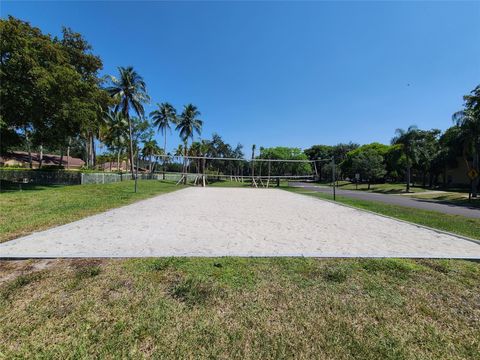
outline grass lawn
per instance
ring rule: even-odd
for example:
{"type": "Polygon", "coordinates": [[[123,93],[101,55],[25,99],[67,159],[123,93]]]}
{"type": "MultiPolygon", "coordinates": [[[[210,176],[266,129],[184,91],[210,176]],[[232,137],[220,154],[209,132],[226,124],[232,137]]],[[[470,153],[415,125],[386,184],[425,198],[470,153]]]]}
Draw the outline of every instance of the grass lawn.
{"type": "MultiPolygon", "coordinates": [[[[376,184],[372,184],[370,190],[368,188],[368,184],[358,184],[358,189],[355,184],[347,181],[338,181],[338,189],[348,190],[352,190],[367,191],[379,193],[390,194],[398,194],[405,193],[406,185],[402,183],[392,183],[376,184]]],[[[430,189],[421,187],[411,187],[410,192],[414,193],[421,192],[425,192],[430,191],[430,189]]],[[[328,183],[329,186],[332,183],[328,183]]]]}
{"type": "Polygon", "coordinates": [[[442,203],[469,207],[480,208],[480,198],[474,198],[470,201],[468,201],[468,193],[454,192],[438,192],[431,194],[418,194],[408,195],[414,198],[422,199],[441,202],[442,203]]]}
{"type": "MultiPolygon", "coordinates": [[[[405,207],[377,202],[350,198],[342,196],[336,196],[337,202],[389,216],[414,223],[458,234],[476,239],[480,239],[480,219],[466,217],[441,213],[437,212],[405,207]]],[[[332,200],[332,195],[317,192],[300,188],[285,186],[281,186],[284,190],[328,200],[332,200]]]]}
{"type": "Polygon", "coordinates": [[[480,264],[466,261],[378,259],[325,260],[298,258],[249,259],[241,258],[96,260],[50,260],[50,264],[43,265],[37,261],[0,262],[0,279],[9,279],[0,284],[0,358],[173,358],[276,359],[280,358],[369,359],[475,359],[480,352],[480,264]]]}
{"type": "Polygon", "coordinates": [[[126,181],[117,183],[65,186],[27,186],[23,191],[13,190],[7,186],[2,186],[2,193],[0,193],[0,243],[38,230],[42,230],[57,225],[68,223],[96,213],[127,204],[156,195],[180,189],[181,185],[176,187],[174,182],[169,182],[150,180],[139,180],[138,185],[138,192],[134,194],[134,181],[126,181]]]}

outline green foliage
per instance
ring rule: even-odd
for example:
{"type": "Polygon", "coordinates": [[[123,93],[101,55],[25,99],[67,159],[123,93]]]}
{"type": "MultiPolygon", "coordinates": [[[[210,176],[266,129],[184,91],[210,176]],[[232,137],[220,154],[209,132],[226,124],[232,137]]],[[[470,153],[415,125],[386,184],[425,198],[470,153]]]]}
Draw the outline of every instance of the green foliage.
{"type": "Polygon", "coordinates": [[[201,134],[202,127],[203,121],[198,118],[201,114],[197,107],[192,104],[185,105],[182,113],[179,117],[176,124],[177,124],[176,129],[179,133],[180,137],[185,144],[188,144],[188,141],[191,137],[193,140],[194,133],[201,134]]]}
{"type": "MultiPolygon", "coordinates": [[[[480,84],[468,95],[464,96],[465,103],[464,106],[464,110],[456,112],[453,116],[453,120],[458,128],[457,137],[458,141],[461,143],[463,156],[469,167],[478,171],[480,168],[480,84]],[[471,163],[468,162],[469,155],[471,158],[471,163]]],[[[474,197],[476,197],[479,183],[479,179],[477,176],[472,183],[472,192],[474,197]]]]}
{"type": "MultiPolygon", "coordinates": [[[[260,153],[257,159],[295,160],[308,160],[307,156],[300,148],[286,147],[273,147],[271,148],[260,148],[260,153]]],[[[315,171],[309,163],[281,162],[271,162],[270,166],[271,175],[310,175],[315,171]]],[[[268,166],[267,162],[259,162],[257,166],[261,169],[263,175],[267,175],[268,170],[268,166]]]]}
{"type": "Polygon", "coordinates": [[[144,120],[144,104],[149,102],[150,99],[147,93],[146,86],[144,79],[135,71],[133,67],[118,67],[119,77],[109,76],[110,85],[106,89],[115,103],[114,112],[121,112],[123,116],[127,121],[128,125],[128,129],[130,170],[133,175],[134,172],[134,148],[137,148],[137,141],[142,138],[142,134],[147,131],[149,126],[148,121],[144,120]],[[140,118],[133,119],[129,116],[132,109],[140,118]]]}
{"type": "Polygon", "coordinates": [[[163,133],[164,139],[164,145],[163,149],[165,153],[167,152],[166,148],[167,144],[167,130],[171,130],[170,125],[177,123],[177,118],[176,109],[169,103],[165,102],[160,104],[157,103],[157,109],[151,112],[150,115],[152,118],[153,124],[159,131],[163,133]]]}
{"type": "Polygon", "coordinates": [[[367,181],[369,184],[383,178],[386,174],[386,167],[384,157],[389,153],[391,146],[378,143],[371,143],[360,147],[347,153],[346,158],[340,165],[343,174],[353,179],[357,173],[360,175],[362,181],[367,181]]]}
{"type": "Polygon", "coordinates": [[[13,146],[24,146],[28,148],[41,146],[57,149],[67,148],[68,139],[80,135],[90,137],[98,130],[102,111],[109,103],[108,95],[100,87],[101,80],[96,75],[102,67],[102,61],[90,52],[91,47],[80,35],[67,28],[63,29],[62,39],[52,38],[29,24],[10,16],[9,18],[0,20],[0,31],[2,40],[0,44],[0,81],[2,85],[0,89],[0,105],[2,152],[13,146]]]}

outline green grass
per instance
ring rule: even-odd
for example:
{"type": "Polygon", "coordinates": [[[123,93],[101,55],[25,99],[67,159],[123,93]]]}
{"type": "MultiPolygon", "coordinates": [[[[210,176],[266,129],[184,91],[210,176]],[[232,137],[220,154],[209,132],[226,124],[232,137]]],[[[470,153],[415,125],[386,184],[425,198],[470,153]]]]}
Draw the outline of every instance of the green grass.
{"type": "MultiPolygon", "coordinates": [[[[358,184],[358,186],[353,183],[346,181],[338,181],[338,188],[344,190],[353,190],[374,192],[378,193],[391,194],[399,194],[406,193],[406,185],[402,183],[393,183],[375,184],[371,184],[370,191],[368,188],[368,184],[358,184]]],[[[431,191],[431,189],[420,187],[410,187],[410,193],[425,192],[431,191]]],[[[332,183],[328,183],[329,186],[332,183]]]]}
{"type": "MultiPolygon", "coordinates": [[[[378,213],[414,223],[446,231],[480,240],[480,219],[447,214],[443,213],[393,205],[376,202],[351,198],[343,196],[337,196],[336,201],[344,204],[378,213]]],[[[294,187],[282,186],[282,189],[300,194],[311,196],[327,200],[333,200],[331,195],[294,187]]]]}
{"type": "Polygon", "coordinates": [[[0,243],[4,241],[36,231],[77,220],[112,208],[121,206],[156,195],[176,190],[183,187],[175,186],[175,182],[168,182],[152,180],[139,180],[138,185],[138,193],[134,192],[134,181],[126,181],[117,183],[67,186],[37,186],[29,185],[22,192],[2,185],[3,191],[0,195],[0,243]]]}
{"type": "Polygon", "coordinates": [[[271,359],[286,358],[309,359],[474,359],[480,352],[479,312],[480,292],[480,264],[466,261],[430,260],[372,259],[325,260],[296,258],[249,259],[242,258],[177,258],[171,259],[91,260],[56,260],[45,269],[32,273],[28,269],[34,266],[33,262],[0,262],[0,280],[15,271],[24,275],[0,284],[0,358],[176,358],[271,359]]]}
{"type": "Polygon", "coordinates": [[[480,208],[480,198],[472,198],[470,202],[468,199],[468,194],[457,192],[441,192],[443,193],[423,194],[417,194],[409,195],[413,198],[423,199],[426,200],[440,202],[446,204],[450,204],[458,206],[464,206],[469,207],[480,208]]]}

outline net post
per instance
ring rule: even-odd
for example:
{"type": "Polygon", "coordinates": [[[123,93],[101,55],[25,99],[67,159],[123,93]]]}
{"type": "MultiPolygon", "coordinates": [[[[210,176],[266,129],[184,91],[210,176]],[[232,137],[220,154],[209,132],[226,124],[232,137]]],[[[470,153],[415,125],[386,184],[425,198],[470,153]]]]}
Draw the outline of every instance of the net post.
{"type": "Polygon", "coordinates": [[[333,190],[333,200],[336,201],[336,176],[335,172],[336,172],[335,162],[335,158],[333,156],[332,159],[332,172],[333,190]]]}

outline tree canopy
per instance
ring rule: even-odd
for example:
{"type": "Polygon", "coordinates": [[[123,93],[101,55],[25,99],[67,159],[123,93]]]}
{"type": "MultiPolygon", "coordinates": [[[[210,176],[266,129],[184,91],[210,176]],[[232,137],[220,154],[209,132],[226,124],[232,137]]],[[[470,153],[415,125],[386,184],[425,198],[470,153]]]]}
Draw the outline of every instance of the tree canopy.
{"type": "Polygon", "coordinates": [[[98,132],[104,112],[110,103],[108,95],[101,87],[102,80],[98,76],[98,71],[103,67],[99,57],[91,53],[91,47],[82,36],[68,28],[63,28],[61,38],[53,38],[30,24],[10,16],[9,18],[0,20],[0,91],[0,113],[1,121],[0,136],[7,141],[2,141],[0,151],[5,152],[8,148],[42,146],[53,149],[64,149],[69,142],[69,138],[81,136],[86,143],[98,132]]]}

